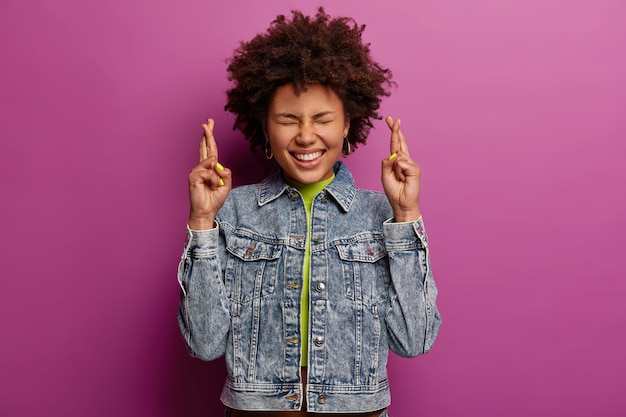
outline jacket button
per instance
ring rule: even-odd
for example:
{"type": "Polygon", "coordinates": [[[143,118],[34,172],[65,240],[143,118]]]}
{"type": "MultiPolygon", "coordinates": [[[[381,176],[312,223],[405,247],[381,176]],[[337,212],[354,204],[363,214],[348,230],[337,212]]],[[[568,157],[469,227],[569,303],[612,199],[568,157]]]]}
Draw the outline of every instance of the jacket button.
{"type": "Polygon", "coordinates": [[[326,395],[324,394],[320,394],[317,399],[317,402],[320,404],[324,404],[326,401],[326,395]]]}
{"type": "Polygon", "coordinates": [[[316,286],[316,290],[318,293],[322,293],[325,289],[325,284],[323,282],[319,282],[316,286]]]}
{"type": "Polygon", "coordinates": [[[317,336],[314,341],[314,344],[319,347],[323,345],[324,343],[324,338],[320,336],[317,336]]]}

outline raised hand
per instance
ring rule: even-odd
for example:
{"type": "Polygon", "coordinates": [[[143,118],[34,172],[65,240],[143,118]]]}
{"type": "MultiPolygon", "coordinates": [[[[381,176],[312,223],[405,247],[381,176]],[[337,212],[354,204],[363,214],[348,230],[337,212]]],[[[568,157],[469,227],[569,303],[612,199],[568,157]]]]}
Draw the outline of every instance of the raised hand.
{"type": "Polygon", "coordinates": [[[218,148],[213,134],[214,120],[209,118],[207,122],[202,125],[204,132],[199,149],[199,164],[193,168],[188,178],[189,183],[190,211],[188,223],[191,230],[206,230],[214,227],[215,216],[224,203],[232,187],[232,174],[230,170],[222,166],[218,161],[218,148]]]}
{"type": "Polygon", "coordinates": [[[382,173],[381,177],[384,190],[393,209],[396,222],[416,221],[421,216],[418,204],[420,189],[420,168],[410,157],[406,139],[400,130],[400,118],[394,121],[392,117],[388,116],[386,122],[391,131],[390,148],[391,156],[382,161],[382,173]]]}

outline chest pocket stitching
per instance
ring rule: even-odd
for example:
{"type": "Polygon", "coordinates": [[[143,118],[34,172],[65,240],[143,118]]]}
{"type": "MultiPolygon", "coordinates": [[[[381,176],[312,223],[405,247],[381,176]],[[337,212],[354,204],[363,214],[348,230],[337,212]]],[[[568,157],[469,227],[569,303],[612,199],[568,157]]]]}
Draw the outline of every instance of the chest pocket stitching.
{"type": "Polygon", "coordinates": [[[279,259],[282,252],[282,245],[265,242],[249,237],[233,235],[226,239],[226,250],[231,255],[227,265],[226,280],[228,295],[231,300],[245,304],[253,299],[262,298],[273,294],[276,286],[279,259]]]}
{"type": "Polygon", "coordinates": [[[361,240],[349,243],[340,243],[336,245],[340,258],[345,261],[353,261],[373,263],[387,256],[387,253],[384,246],[380,241],[373,239],[369,239],[365,240],[361,240]]]}
{"type": "Polygon", "coordinates": [[[336,245],[339,256],[343,263],[342,267],[346,294],[347,298],[353,300],[362,300],[364,304],[370,306],[381,302],[388,299],[388,273],[384,270],[386,263],[382,262],[387,256],[386,249],[381,241],[370,237],[349,242],[337,243],[336,245]]]}

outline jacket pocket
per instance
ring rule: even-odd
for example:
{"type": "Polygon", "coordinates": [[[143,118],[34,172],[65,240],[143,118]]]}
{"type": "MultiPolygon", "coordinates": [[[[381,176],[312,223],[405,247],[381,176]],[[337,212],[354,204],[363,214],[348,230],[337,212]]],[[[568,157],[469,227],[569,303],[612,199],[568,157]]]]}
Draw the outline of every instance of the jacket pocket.
{"type": "Polygon", "coordinates": [[[241,303],[248,303],[254,299],[264,298],[274,293],[277,279],[279,261],[282,250],[282,245],[266,241],[258,237],[250,236],[231,235],[226,237],[226,249],[228,253],[228,258],[225,273],[225,283],[228,296],[231,300],[241,303]]]}
{"type": "Polygon", "coordinates": [[[389,278],[389,272],[387,253],[382,240],[382,235],[380,238],[374,235],[362,235],[335,243],[342,263],[342,268],[346,297],[354,301],[360,301],[369,307],[388,298],[389,278]]]}

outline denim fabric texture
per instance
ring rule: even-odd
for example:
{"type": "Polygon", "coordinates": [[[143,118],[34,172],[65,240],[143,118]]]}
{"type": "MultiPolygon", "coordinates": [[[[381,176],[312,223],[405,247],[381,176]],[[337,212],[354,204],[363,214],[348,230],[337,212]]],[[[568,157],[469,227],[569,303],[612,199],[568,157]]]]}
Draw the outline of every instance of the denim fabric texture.
{"type": "Polygon", "coordinates": [[[401,356],[412,357],[430,351],[442,321],[436,306],[437,289],[431,271],[427,236],[422,219],[409,223],[394,223],[392,210],[385,194],[356,188],[351,174],[345,164],[338,162],[335,167],[335,180],[316,196],[312,205],[310,279],[309,297],[309,353],[306,393],[302,392],[300,372],[300,309],[307,222],[304,204],[298,191],[284,182],[278,168],[261,183],[233,189],[217,216],[215,228],[207,231],[189,231],[178,272],[181,295],[178,321],[190,355],[209,361],[225,354],[228,377],[220,398],[226,406],[244,410],[300,410],[305,394],[308,411],[325,413],[364,412],[383,409],[391,403],[386,367],[389,349],[401,356]]]}
{"type": "MultiPolygon", "coordinates": [[[[224,411],[224,417],[230,417],[232,414],[232,409],[228,408],[227,407],[224,411]]],[[[386,409],[381,412],[381,414],[377,417],[390,417],[386,409]]],[[[278,417],[280,416],[281,412],[277,412],[278,417]]]]}

